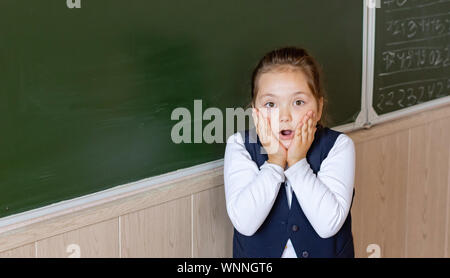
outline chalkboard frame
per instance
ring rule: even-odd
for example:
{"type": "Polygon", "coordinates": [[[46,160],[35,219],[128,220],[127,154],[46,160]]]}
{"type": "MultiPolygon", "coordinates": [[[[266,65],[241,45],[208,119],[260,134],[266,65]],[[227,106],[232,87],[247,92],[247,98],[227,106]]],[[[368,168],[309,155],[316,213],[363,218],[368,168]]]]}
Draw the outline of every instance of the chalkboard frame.
{"type": "Polygon", "coordinates": [[[450,104],[450,96],[448,96],[426,102],[408,107],[381,115],[376,112],[373,107],[374,84],[375,76],[374,68],[375,66],[375,53],[376,39],[375,35],[376,27],[376,17],[377,7],[370,7],[368,3],[372,0],[365,0],[366,4],[364,5],[365,9],[365,22],[367,18],[367,26],[364,27],[364,31],[367,31],[367,48],[363,49],[367,52],[367,59],[366,80],[367,84],[366,91],[367,92],[365,109],[367,112],[366,123],[364,124],[364,128],[369,128],[374,125],[394,120],[436,108],[450,104]]]}

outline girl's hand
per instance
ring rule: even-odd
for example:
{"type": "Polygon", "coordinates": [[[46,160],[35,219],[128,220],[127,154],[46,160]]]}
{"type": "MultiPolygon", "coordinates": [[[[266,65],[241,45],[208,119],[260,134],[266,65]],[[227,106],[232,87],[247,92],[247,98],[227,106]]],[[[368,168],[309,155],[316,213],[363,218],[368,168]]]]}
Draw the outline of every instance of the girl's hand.
{"type": "Polygon", "coordinates": [[[303,118],[298,125],[295,131],[295,134],[293,140],[290,145],[287,154],[287,161],[288,167],[290,167],[299,161],[306,157],[306,155],[314,139],[314,135],[316,130],[316,123],[312,121],[314,115],[312,111],[308,111],[308,112],[303,118]]]}
{"type": "Polygon", "coordinates": [[[255,124],[257,133],[262,144],[268,155],[268,162],[276,164],[280,166],[284,169],[286,165],[287,151],[284,147],[275,136],[272,131],[269,119],[264,115],[259,110],[254,108],[252,114],[253,120],[255,124]]]}

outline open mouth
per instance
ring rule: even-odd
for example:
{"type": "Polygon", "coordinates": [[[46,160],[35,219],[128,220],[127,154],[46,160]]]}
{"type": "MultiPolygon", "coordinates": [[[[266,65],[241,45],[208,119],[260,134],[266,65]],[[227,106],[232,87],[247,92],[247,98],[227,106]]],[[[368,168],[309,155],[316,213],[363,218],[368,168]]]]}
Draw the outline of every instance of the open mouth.
{"type": "Polygon", "coordinates": [[[283,130],[281,131],[280,132],[280,139],[284,140],[288,140],[292,139],[294,135],[294,131],[292,130],[283,130]]]}

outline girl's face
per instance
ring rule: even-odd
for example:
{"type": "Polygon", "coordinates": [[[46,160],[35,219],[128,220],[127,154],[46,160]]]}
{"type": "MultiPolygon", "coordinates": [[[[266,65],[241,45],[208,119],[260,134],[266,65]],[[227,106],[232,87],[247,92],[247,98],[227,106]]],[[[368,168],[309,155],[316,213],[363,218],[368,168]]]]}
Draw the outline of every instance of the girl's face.
{"type": "Polygon", "coordinates": [[[286,70],[284,71],[274,71],[261,74],[258,81],[258,90],[255,105],[258,110],[269,118],[272,131],[276,138],[288,149],[294,137],[295,129],[299,123],[309,110],[315,114],[313,118],[314,127],[321,117],[323,104],[323,97],[318,104],[307,84],[307,79],[301,70],[286,70]]]}

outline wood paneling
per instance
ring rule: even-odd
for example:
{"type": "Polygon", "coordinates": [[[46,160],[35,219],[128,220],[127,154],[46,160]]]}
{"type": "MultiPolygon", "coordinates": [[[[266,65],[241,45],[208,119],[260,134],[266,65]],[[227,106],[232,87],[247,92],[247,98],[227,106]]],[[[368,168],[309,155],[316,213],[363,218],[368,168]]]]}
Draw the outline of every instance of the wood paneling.
{"type": "Polygon", "coordinates": [[[447,223],[447,210],[449,159],[448,155],[450,146],[450,123],[449,118],[436,121],[429,124],[410,129],[410,143],[409,178],[407,201],[408,209],[407,235],[406,240],[407,243],[406,252],[407,257],[444,257],[446,250],[445,242],[447,223]]]}
{"type": "Polygon", "coordinates": [[[193,195],[193,243],[193,257],[232,257],[232,244],[233,226],[227,214],[225,200],[224,186],[211,189],[193,195]]]}
{"type": "Polygon", "coordinates": [[[122,257],[191,257],[191,228],[191,196],[186,197],[125,215],[120,218],[121,226],[121,239],[122,257]]]}
{"type": "Polygon", "coordinates": [[[399,132],[403,130],[407,130],[412,128],[421,126],[450,117],[450,104],[445,106],[441,107],[430,110],[424,111],[410,116],[406,116],[398,119],[383,123],[378,124],[371,127],[367,129],[363,129],[352,132],[348,134],[353,140],[356,143],[369,141],[373,139],[383,137],[387,135],[399,132]]]}
{"type": "Polygon", "coordinates": [[[33,243],[31,244],[30,244],[6,251],[0,253],[0,258],[35,258],[35,244],[33,243]]]}
{"type": "Polygon", "coordinates": [[[119,248],[118,241],[119,237],[118,222],[118,218],[110,220],[85,227],[69,232],[48,238],[37,242],[37,258],[48,257],[56,258],[79,257],[83,258],[96,257],[119,257],[119,248]]]}
{"type": "MultiPolygon", "coordinates": [[[[447,225],[445,241],[446,242],[445,247],[446,245],[446,250],[445,257],[448,258],[450,257],[450,168],[448,171],[448,180],[447,185],[448,183],[448,187],[447,192],[448,190],[447,197],[447,225]]],[[[448,163],[450,166],[450,149],[449,147],[448,158],[448,163]]],[[[450,126],[450,118],[446,119],[448,120],[450,126]]]]}
{"type": "Polygon", "coordinates": [[[357,173],[355,180],[355,200],[352,209],[353,223],[353,231],[355,238],[356,257],[367,257],[372,253],[367,253],[367,247],[371,244],[379,244],[382,257],[398,257],[403,256],[405,231],[406,209],[407,166],[408,148],[408,131],[403,131],[398,133],[358,144],[356,165],[357,173]]]}

